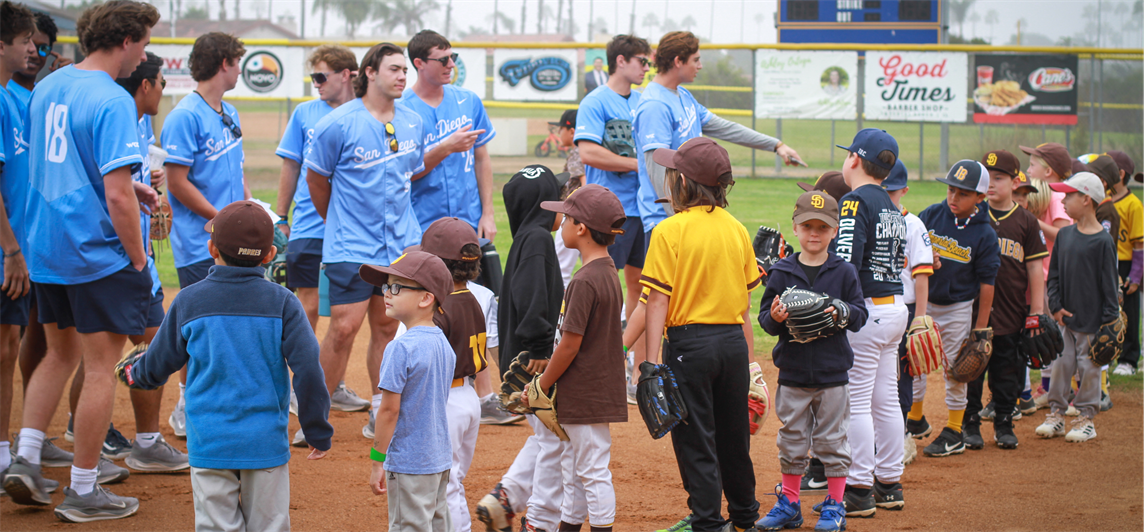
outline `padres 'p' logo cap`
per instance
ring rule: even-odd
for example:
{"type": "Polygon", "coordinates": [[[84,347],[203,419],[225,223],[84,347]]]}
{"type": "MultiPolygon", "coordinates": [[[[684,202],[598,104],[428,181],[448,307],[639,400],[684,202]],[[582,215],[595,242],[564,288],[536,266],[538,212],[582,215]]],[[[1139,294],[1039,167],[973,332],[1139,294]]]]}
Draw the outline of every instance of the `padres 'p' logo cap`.
{"type": "Polygon", "coordinates": [[[1020,163],[1017,157],[1006,150],[994,150],[986,153],[980,162],[989,170],[993,170],[1002,172],[1014,178],[1017,177],[1020,171],[1020,163]]]}
{"type": "Polygon", "coordinates": [[[819,220],[833,227],[837,227],[839,216],[838,204],[833,197],[821,191],[810,191],[804,193],[797,199],[792,219],[794,224],[798,225],[811,220],[819,220]]]}

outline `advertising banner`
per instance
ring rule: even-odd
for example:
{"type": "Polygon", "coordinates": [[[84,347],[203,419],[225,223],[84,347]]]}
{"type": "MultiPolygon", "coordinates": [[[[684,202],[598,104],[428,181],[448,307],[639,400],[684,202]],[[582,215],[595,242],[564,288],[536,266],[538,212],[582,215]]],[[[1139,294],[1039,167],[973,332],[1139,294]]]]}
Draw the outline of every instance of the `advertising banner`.
{"type": "Polygon", "coordinates": [[[977,54],[975,58],[976,66],[976,81],[974,95],[974,123],[1077,125],[1077,89],[1078,55],[1022,54],[977,54]]]}
{"type": "MultiPolygon", "coordinates": [[[[304,94],[305,60],[307,49],[299,47],[274,46],[270,47],[248,47],[245,56],[238,61],[241,71],[237,86],[225,96],[256,97],[302,98],[304,94]]],[[[197,83],[192,79],[189,65],[190,45],[168,45],[152,44],[146,49],[164,59],[162,71],[167,83],[164,95],[185,95],[193,91],[197,83]]]]}
{"type": "Polygon", "coordinates": [[[494,82],[493,95],[496,100],[541,101],[575,101],[577,97],[577,51],[573,49],[497,49],[494,53],[494,82]]]}
{"type": "Polygon", "coordinates": [[[883,120],[962,123],[966,121],[967,84],[967,54],[952,52],[892,52],[870,51],[866,55],[864,114],[867,120],[883,120]]]}
{"type": "MultiPolygon", "coordinates": [[[[453,84],[471,90],[482,100],[486,99],[486,85],[485,78],[487,59],[486,49],[462,48],[453,48],[452,52],[457,53],[458,57],[455,63],[453,78],[453,84]]],[[[416,81],[418,76],[411,59],[406,55],[408,69],[406,87],[411,88],[416,81]]],[[[360,63],[370,48],[364,47],[352,47],[351,48],[360,63]]]]}
{"type": "Polygon", "coordinates": [[[755,113],[760,118],[818,119],[828,120],[852,120],[856,118],[857,68],[857,54],[853,52],[759,50],[756,55],[755,76],[755,113]]]}

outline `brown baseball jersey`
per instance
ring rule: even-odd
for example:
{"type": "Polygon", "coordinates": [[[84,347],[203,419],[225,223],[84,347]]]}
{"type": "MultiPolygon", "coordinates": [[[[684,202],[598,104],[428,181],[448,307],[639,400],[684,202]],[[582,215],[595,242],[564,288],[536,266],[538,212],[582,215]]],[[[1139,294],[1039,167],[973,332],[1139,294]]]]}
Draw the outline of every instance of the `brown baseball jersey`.
{"type": "Polygon", "coordinates": [[[1107,198],[1096,207],[1096,217],[1106,231],[1116,240],[1119,234],[1120,224],[1120,216],[1111,198],[1107,198]]]}
{"type": "MultiPolygon", "coordinates": [[[[435,313],[434,322],[444,333],[457,357],[454,374],[455,380],[475,375],[487,366],[486,349],[486,321],[479,302],[468,289],[454,291],[441,302],[444,313],[435,313]]],[[[461,384],[454,381],[455,386],[461,384]]]]}
{"type": "Polygon", "coordinates": [[[1045,239],[1036,217],[1015,203],[1012,209],[1005,211],[990,208],[990,222],[997,235],[1000,249],[1000,264],[996,280],[990,324],[996,335],[1014,334],[1023,330],[1028,308],[1026,292],[1029,286],[1026,262],[1040,258],[1047,260],[1048,256],[1045,239]]]}
{"type": "Polygon", "coordinates": [[[614,263],[610,257],[602,257],[582,266],[573,276],[566,290],[556,334],[556,342],[558,346],[565,332],[582,335],[583,339],[578,352],[570,365],[557,381],[557,414],[561,424],[582,424],[619,423],[627,421],[625,362],[622,343],[621,317],[622,311],[622,290],[614,263]]]}

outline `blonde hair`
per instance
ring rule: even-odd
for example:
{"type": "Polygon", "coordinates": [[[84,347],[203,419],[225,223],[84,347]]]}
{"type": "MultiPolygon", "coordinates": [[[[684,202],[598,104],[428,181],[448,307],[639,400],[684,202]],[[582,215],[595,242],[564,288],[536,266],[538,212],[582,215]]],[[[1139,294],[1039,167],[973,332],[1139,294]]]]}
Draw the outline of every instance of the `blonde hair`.
{"type": "Polygon", "coordinates": [[[1047,182],[1038,178],[1030,178],[1029,183],[1036,188],[1036,192],[1029,192],[1027,196],[1027,209],[1038,218],[1044,215],[1051,201],[1051,190],[1047,182]]]}
{"type": "Polygon", "coordinates": [[[1030,160],[1035,162],[1044,167],[1047,168],[1055,174],[1057,174],[1057,177],[1063,181],[1063,180],[1068,178],[1072,176],[1071,168],[1065,170],[1064,176],[1060,174],[1041,157],[1034,155],[1030,154],[1030,160]]]}

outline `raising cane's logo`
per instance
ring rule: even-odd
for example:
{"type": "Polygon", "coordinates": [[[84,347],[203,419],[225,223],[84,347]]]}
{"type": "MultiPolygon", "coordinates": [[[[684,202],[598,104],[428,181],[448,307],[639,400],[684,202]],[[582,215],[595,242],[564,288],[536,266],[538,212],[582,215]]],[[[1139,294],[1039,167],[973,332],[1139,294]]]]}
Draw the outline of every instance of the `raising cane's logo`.
{"type": "Polygon", "coordinates": [[[927,78],[942,80],[947,77],[947,58],[932,64],[921,62],[917,64],[905,62],[900,54],[895,54],[887,58],[880,58],[878,63],[883,72],[881,77],[877,81],[877,85],[885,88],[880,96],[885,101],[947,102],[954,99],[950,86],[940,87],[909,87],[911,79],[923,81],[927,78]]]}
{"type": "Polygon", "coordinates": [[[1028,83],[1033,90],[1044,92],[1065,92],[1073,90],[1076,79],[1072,71],[1068,68],[1050,67],[1042,67],[1031,73],[1028,77],[1028,83]]]}
{"type": "Polygon", "coordinates": [[[242,68],[242,76],[245,83],[252,91],[262,93],[271,92],[280,85],[283,75],[282,64],[274,54],[266,51],[258,51],[249,55],[243,63],[242,68]]]}
{"type": "Polygon", "coordinates": [[[564,87],[570,82],[572,75],[571,65],[564,59],[560,57],[543,57],[535,59],[530,58],[510,60],[502,64],[498,72],[504,81],[514,88],[521,81],[527,78],[534,89],[547,92],[556,91],[564,87]]]}

